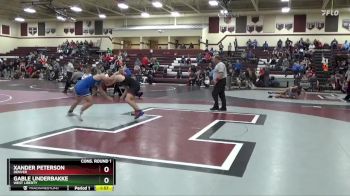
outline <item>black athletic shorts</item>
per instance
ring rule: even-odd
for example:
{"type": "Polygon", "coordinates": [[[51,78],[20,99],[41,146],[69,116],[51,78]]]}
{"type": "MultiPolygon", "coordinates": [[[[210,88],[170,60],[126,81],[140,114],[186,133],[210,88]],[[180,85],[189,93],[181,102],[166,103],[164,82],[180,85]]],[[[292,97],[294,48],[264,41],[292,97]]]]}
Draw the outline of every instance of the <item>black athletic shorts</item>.
{"type": "Polygon", "coordinates": [[[135,80],[132,80],[132,83],[131,81],[128,87],[128,93],[130,93],[135,96],[136,96],[139,91],[140,91],[140,87],[139,83],[135,80]]]}

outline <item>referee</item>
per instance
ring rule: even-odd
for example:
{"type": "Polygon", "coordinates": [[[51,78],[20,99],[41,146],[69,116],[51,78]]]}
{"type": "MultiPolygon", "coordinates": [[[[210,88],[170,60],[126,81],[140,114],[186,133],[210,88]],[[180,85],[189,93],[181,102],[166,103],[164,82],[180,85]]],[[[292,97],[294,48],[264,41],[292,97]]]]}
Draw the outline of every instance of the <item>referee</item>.
{"type": "Polygon", "coordinates": [[[214,58],[214,62],[216,65],[214,69],[213,78],[214,84],[214,88],[212,92],[212,96],[214,100],[214,106],[209,110],[213,111],[217,110],[222,111],[226,111],[226,104],[225,91],[227,72],[226,65],[221,61],[221,57],[219,56],[215,56],[214,58]],[[219,109],[218,99],[219,95],[222,103],[222,107],[220,108],[219,109]]]}

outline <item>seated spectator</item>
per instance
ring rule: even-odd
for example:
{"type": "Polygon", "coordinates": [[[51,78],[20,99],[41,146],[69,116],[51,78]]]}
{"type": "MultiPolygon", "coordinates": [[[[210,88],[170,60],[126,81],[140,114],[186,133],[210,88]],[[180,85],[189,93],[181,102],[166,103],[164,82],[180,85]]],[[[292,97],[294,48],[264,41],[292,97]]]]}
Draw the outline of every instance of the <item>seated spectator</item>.
{"type": "Polygon", "coordinates": [[[178,49],[179,47],[179,41],[177,40],[175,40],[175,49],[178,49]]]}
{"type": "Polygon", "coordinates": [[[306,77],[309,79],[316,75],[316,71],[311,67],[308,67],[308,68],[305,73],[306,77]]]}
{"type": "Polygon", "coordinates": [[[201,86],[203,83],[205,87],[209,87],[209,79],[206,83],[205,79],[206,81],[206,76],[203,68],[199,70],[196,73],[196,84],[199,86],[201,86]]]}
{"type": "Polygon", "coordinates": [[[332,74],[330,79],[332,88],[334,90],[341,90],[344,80],[344,78],[342,74],[341,75],[339,71],[336,71],[335,74],[332,74]]]}
{"type": "Polygon", "coordinates": [[[258,43],[256,39],[254,39],[252,43],[252,48],[255,49],[256,49],[256,48],[258,45],[258,43]]]}
{"type": "Polygon", "coordinates": [[[311,43],[309,47],[309,52],[314,52],[314,51],[316,47],[314,44],[315,43],[311,43]]]}
{"type": "Polygon", "coordinates": [[[180,62],[181,64],[185,65],[186,61],[186,59],[184,55],[182,55],[180,62]]]}
{"type": "Polygon", "coordinates": [[[220,42],[219,47],[220,54],[223,54],[223,50],[224,46],[223,46],[222,42],[220,42]]]}
{"type": "Polygon", "coordinates": [[[233,64],[232,68],[234,72],[234,76],[237,77],[239,76],[242,68],[242,65],[238,59],[237,59],[235,64],[233,64]]]}
{"type": "Polygon", "coordinates": [[[232,46],[231,41],[228,46],[228,52],[227,54],[230,58],[231,56],[232,46]]]}
{"type": "Polygon", "coordinates": [[[309,68],[311,64],[311,62],[309,58],[305,57],[304,60],[305,64],[304,62],[305,66],[305,69],[309,68]]]}
{"type": "Polygon", "coordinates": [[[305,74],[306,79],[309,83],[311,89],[313,90],[318,89],[319,85],[319,81],[317,79],[316,72],[312,67],[308,67],[308,68],[305,74]]]}
{"type": "Polygon", "coordinates": [[[337,49],[338,47],[338,41],[334,38],[331,43],[331,48],[333,49],[337,49]]]}
{"type": "Polygon", "coordinates": [[[292,46],[293,42],[291,40],[290,41],[288,37],[287,40],[285,42],[285,46],[286,48],[290,48],[292,46]]]}
{"type": "Polygon", "coordinates": [[[134,66],[139,66],[140,68],[142,64],[139,58],[136,58],[135,63],[134,61],[134,66]]]}
{"type": "Polygon", "coordinates": [[[112,54],[112,50],[108,48],[107,49],[107,54],[112,54]]]}
{"type": "Polygon", "coordinates": [[[31,77],[34,71],[34,67],[33,64],[29,64],[29,65],[26,69],[26,73],[25,77],[27,78],[31,77]]]}
{"type": "Polygon", "coordinates": [[[154,57],[153,56],[150,60],[150,66],[153,70],[153,67],[156,63],[156,58],[154,57]]]}
{"type": "Polygon", "coordinates": [[[142,61],[142,65],[144,68],[148,68],[148,67],[150,63],[149,60],[147,56],[145,56],[143,57],[141,63],[142,61]]]}
{"type": "Polygon", "coordinates": [[[197,63],[201,63],[203,60],[202,53],[198,53],[196,57],[196,61],[197,63]]]}
{"type": "Polygon", "coordinates": [[[127,50],[126,52],[125,50],[122,54],[124,60],[127,60],[128,56],[127,50]]]}
{"type": "Polygon", "coordinates": [[[247,53],[247,58],[248,60],[252,60],[256,57],[255,56],[252,50],[249,50],[248,55],[247,53]]]}
{"type": "Polygon", "coordinates": [[[214,49],[212,47],[209,52],[211,53],[212,56],[214,52],[214,49]]]}
{"type": "Polygon", "coordinates": [[[305,48],[304,44],[305,46],[303,38],[299,38],[301,39],[298,41],[298,46],[296,47],[300,48],[304,48],[303,49],[305,48]]]}
{"type": "Polygon", "coordinates": [[[196,73],[191,71],[189,75],[188,85],[190,86],[194,86],[195,85],[196,77],[196,73]]]}
{"type": "Polygon", "coordinates": [[[304,44],[305,45],[304,50],[308,51],[309,49],[310,43],[311,45],[309,38],[307,38],[304,44]]]}
{"type": "Polygon", "coordinates": [[[275,56],[270,60],[269,58],[266,65],[270,66],[273,70],[276,66],[277,64],[277,57],[275,56]]]}
{"type": "Polygon", "coordinates": [[[90,40],[89,45],[89,47],[93,47],[94,45],[92,41],[93,40],[90,40]]]}
{"type": "Polygon", "coordinates": [[[242,59],[246,60],[247,58],[247,52],[244,50],[241,54],[241,59],[242,59]]]}
{"type": "Polygon", "coordinates": [[[314,42],[315,48],[320,49],[324,48],[323,47],[322,42],[318,41],[320,40],[315,39],[314,42]]]}
{"type": "Polygon", "coordinates": [[[339,67],[339,71],[344,72],[348,73],[346,72],[348,71],[345,71],[350,69],[349,64],[350,66],[349,60],[350,62],[349,58],[347,61],[345,60],[342,61],[339,67]]]}
{"type": "Polygon", "coordinates": [[[264,52],[268,51],[269,46],[268,45],[267,41],[265,41],[263,45],[263,48],[264,52]]]}
{"type": "Polygon", "coordinates": [[[279,41],[277,43],[277,48],[281,49],[282,47],[283,42],[282,41],[280,38],[279,41]]]}
{"type": "Polygon", "coordinates": [[[246,43],[247,48],[250,49],[252,46],[252,42],[250,38],[246,43]]]}
{"type": "Polygon", "coordinates": [[[262,81],[264,81],[265,69],[266,68],[261,68],[259,71],[259,81],[263,82],[261,83],[263,84],[259,86],[263,87],[264,86],[264,82],[262,81]]]}
{"type": "Polygon", "coordinates": [[[298,52],[299,54],[299,60],[303,59],[305,54],[304,49],[302,48],[300,48],[298,52]]]}
{"type": "Polygon", "coordinates": [[[303,66],[299,63],[300,62],[295,61],[292,67],[292,70],[294,74],[294,78],[297,78],[304,70],[303,66]]]}
{"type": "Polygon", "coordinates": [[[40,77],[41,73],[40,69],[34,69],[34,70],[31,76],[29,77],[39,79],[41,78],[41,75],[40,77]]]}
{"type": "Polygon", "coordinates": [[[195,65],[191,65],[189,69],[190,69],[190,72],[196,73],[197,71],[197,67],[195,65]]]}
{"type": "Polygon", "coordinates": [[[207,52],[204,57],[204,58],[207,63],[210,62],[211,62],[212,55],[208,52],[207,52]]]}
{"type": "Polygon", "coordinates": [[[158,60],[156,60],[158,59],[154,57],[155,61],[154,62],[153,69],[154,71],[158,71],[158,70],[160,66],[160,64],[158,60]]]}
{"type": "Polygon", "coordinates": [[[186,65],[191,65],[192,63],[191,59],[188,55],[188,58],[186,60],[186,65]]]}
{"type": "Polygon", "coordinates": [[[323,72],[326,72],[326,74],[329,70],[328,59],[323,57],[322,58],[322,68],[323,72]]]}
{"type": "Polygon", "coordinates": [[[346,40],[344,44],[343,45],[342,49],[348,51],[349,51],[350,45],[348,41],[346,40]]]}
{"type": "Polygon", "coordinates": [[[239,50],[238,49],[238,42],[236,36],[234,42],[235,51],[239,50]]]}
{"type": "Polygon", "coordinates": [[[272,56],[279,56],[278,48],[276,47],[275,47],[272,52],[272,56]]]}

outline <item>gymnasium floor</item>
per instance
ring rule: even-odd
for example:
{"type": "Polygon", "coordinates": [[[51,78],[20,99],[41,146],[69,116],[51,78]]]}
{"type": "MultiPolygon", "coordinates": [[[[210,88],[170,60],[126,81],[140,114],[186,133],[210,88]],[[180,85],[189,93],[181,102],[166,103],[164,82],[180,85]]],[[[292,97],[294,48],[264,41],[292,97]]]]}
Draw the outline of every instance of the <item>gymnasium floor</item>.
{"type": "MultiPolygon", "coordinates": [[[[108,156],[117,158],[116,189],[114,193],[103,193],[107,195],[350,195],[350,104],[341,101],[342,95],[327,93],[309,93],[300,100],[269,99],[266,90],[235,90],[227,92],[228,111],[224,113],[208,112],[212,104],[211,89],[163,84],[147,85],[143,86],[144,96],[139,102],[141,107],[146,110],[146,115],[136,121],[129,114],[131,108],[124,103],[116,101],[111,103],[100,98],[95,99],[97,104],[87,111],[81,123],[77,118],[65,116],[69,106],[73,101],[72,95],[61,94],[62,86],[52,82],[33,80],[18,80],[14,81],[0,81],[0,124],[1,128],[0,147],[1,168],[0,173],[0,195],[22,195],[22,192],[9,192],[6,183],[6,158],[59,158],[108,156]]],[[[26,192],[25,195],[96,195],[96,192],[26,192]]]]}

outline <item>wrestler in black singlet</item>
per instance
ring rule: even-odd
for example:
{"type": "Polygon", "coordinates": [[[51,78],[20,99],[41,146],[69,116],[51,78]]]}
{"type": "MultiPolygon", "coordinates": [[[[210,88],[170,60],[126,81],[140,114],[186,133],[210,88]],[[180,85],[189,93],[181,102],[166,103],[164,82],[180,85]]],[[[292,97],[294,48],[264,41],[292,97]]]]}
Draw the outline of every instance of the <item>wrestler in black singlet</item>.
{"type": "Polygon", "coordinates": [[[128,93],[130,93],[134,95],[135,96],[137,96],[140,89],[140,86],[138,82],[132,78],[130,77],[125,77],[124,81],[120,82],[120,85],[123,86],[127,86],[128,88],[128,93]]]}

